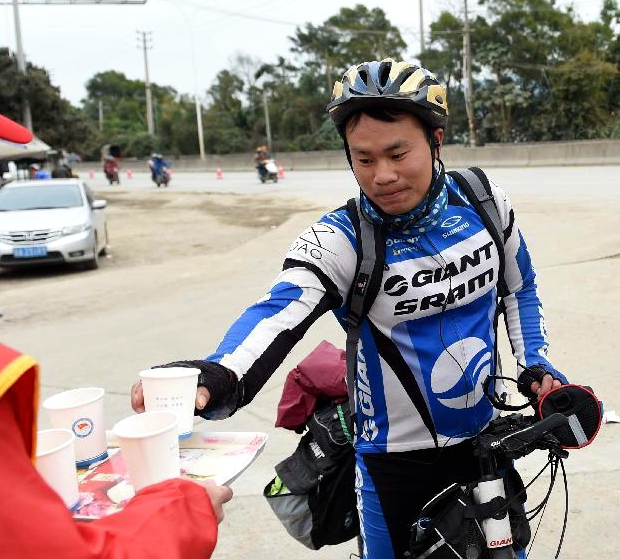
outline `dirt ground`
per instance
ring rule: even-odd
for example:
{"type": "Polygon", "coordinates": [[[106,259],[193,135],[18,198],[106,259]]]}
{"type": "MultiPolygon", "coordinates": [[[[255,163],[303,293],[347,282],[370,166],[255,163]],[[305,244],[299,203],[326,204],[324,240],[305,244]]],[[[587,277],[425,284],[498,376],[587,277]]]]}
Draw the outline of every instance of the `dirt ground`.
{"type": "MultiPolygon", "coordinates": [[[[140,275],[139,268],[179,262],[179,267],[185,266],[195,256],[224,254],[281,225],[294,213],[319,210],[316,206],[287,198],[163,190],[137,190],[104,191],[95,189],[96,196],[108,200],[106,211],[109,235],[109,248],[100,261],[100,269],[89,275],[91,289],[96,289],[95,275],[100,279],[114,273],[128,273],[133,269],[140,275]]],[[[70,288],[64,298],[59,284],[66,284],[72,276],[86,274],[77,264],[73,267],[59,266],[31,269],[0,269],[0,281],[4,289],[33,287],[45,281],[53,295],[45,298],[44,305],[33,305],[30,296],[24,295],[23,304],[13,305],[10,313],[5,313],[3,323],[24,325],[51,314],[60,319],[78,312],[85,300],[91,300],[90,308],[109,304],[108,296],[98,300],[92,291],[86,291],[83,298],[70,288]]],[[[124,293],[118,292],[116,304],[121,304],[124,293]]]]}
{"type": "MultiPolygon", "coordinates": [[[[151,190],[133,191],[95,191],[96,196],[108,200],[106,211],[109,234],[109,257],[102,260],[101,267],[107,269],[137,266],[184,258],[199,253],[222,253],[245,242],[256,235],[279,226],[294,212],[313,210],[312,206],[286,199],[229,194],[151,190]]],[[[0,279],[15,282],[25,281],[50,272],[49,268],[45,270],[0,270],[0,279]]],[[[72,271],[59,267],[52,272],[65,273],[72,271]]]]}
{"type": "Polygon", "coordinates": [[[245,242],[256,235],[281,225],[291,214],[311,208],[281,199],[228,194],[159,191],[109,192],[101,193],[109,202],[108,217],[112,250],[111,265],[125,267],[182,258],[197,253],[222,253],[245,242]]]}

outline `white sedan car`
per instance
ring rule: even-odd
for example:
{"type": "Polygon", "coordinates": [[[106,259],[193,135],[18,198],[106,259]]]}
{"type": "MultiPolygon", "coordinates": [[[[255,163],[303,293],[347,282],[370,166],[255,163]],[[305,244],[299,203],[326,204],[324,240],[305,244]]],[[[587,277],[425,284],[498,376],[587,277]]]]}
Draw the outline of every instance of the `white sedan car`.
{"type": "Polygon", "coordinates": [[[104,200],[96,200],[91,190],[79,179],[52,179],[48,180],[20,181],[8,183],[0,188],[0,267],[14,267],[47,263],[83,263],[87,269],[96,269],[99,264],[99,256],[105,252],[108,241],[106,221],[104,209],[108,203],[104,200]]]}

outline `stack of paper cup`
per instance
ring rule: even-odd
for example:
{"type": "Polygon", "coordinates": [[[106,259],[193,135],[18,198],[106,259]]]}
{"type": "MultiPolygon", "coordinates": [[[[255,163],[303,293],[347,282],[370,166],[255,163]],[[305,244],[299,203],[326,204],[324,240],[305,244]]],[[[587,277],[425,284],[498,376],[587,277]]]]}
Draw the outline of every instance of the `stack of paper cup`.
{"type": "Polygon", "coordinates": [[[74,451],[74,434],[68,429],[48,429],[38,431],[37,436],[36,459],[35,468],[48,484],[63,500],[68,508],[75,510],[79,505],[79,494],[74,451]]]}
{"type": "Polygon", "coordinates": [[[142,384],[146,411],[168,410],[176,413],[179,419],[178,430],[179,438],[185,438],[191,436],[193,425],[197,382],[197,378],[200,372],[198,368],[170,367],[168,368],[155,368],[146,370],[139,373],[142,384]]]}
{"type": "Polygon", "coordinates": [[[82,468],[107,457],[107,447],[103,405],[104,388],[88,387],[65,391],[47,398],[43,403],[43,407],[46,409],[52,424],[56,428],[71,430],[75,436],[75,458],[77,467],[82,468]]]}
{"type": "Polygon", "coordinates": [[[168,411],[147,412],[128,417],[115,424],[113,428],[114,435],[118,438],[121,454],[126,465],[130,480],[136,491],[144,487],[161,481],[180,476],[179,440],[177,433],[178,419],[175,413],[168,411]]]}

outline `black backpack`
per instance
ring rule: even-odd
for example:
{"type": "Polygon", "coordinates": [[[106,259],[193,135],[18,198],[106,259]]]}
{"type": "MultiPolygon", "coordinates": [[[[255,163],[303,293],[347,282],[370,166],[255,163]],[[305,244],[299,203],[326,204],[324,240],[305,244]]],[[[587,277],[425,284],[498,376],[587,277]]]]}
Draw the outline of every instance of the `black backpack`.
{"type": "Polygon", "coordinates": [[[352,437],[347,426],[349,422],[349,408],[347,404],[330,402],[318,407],[306,423],[307,431],[301,438],[294,453],[275,466],[277,475],[264,488],[263,493],[274,513],[291,536],[310,549],[316,550],[326,545],[334,545],[347,541],[359,535],[360,530],[355,490],[355,453],[352,443],[352,437]]]}
{"type": "MultiPolygon", "coordinates": [[[[346,343],[347,383],[352,425],[356,425],[354,389],[357,364],[357,349],[359,338],[361,321],[367,314],[377,296],[381,285],[385,262],[385,232],[381,226],[369,223],[361,214],[359,198],[353,198],[347,201],[347,208],[357,237],[357,262],[355,276],[348,296],[349,310],[346,319],[348,325],[346,343]]],[[[481,218],[497,247],[500,261],[498,279],[498,292],[501,297],[507,294],[507,288],[504,279],[504,235],[498,211],[488,179],[483,171],[476,167],[447,172],[451,177],[455,179],[460,188],[481,218]]],[[[496,331],[499,316],[503,311],[503,307],[500,303],[495,318],[494,327],[496,331]]],[[[495,350],[496,362],[499,358],[496,346],[495,350]]]]}

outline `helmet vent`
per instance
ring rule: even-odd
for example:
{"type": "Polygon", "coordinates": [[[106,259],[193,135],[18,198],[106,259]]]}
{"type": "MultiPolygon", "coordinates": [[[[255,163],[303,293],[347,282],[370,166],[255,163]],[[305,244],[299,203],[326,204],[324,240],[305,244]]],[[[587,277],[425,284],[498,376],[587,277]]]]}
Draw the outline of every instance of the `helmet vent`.
{"type": "Polygon", "coordinates": [[[358,74],[360,78],[367,87],[368,85],[368,75],[366,71],[364,70],[360,70],[358,73],[358,74]]]}
{"type": "Polygon", "coordinates": [[[391,69],[391,65],[387,64],[382,64],[380,68],[379,79],[379,83],[382,88],[385,88],[388,82],[390,74],[391,69]]]}

